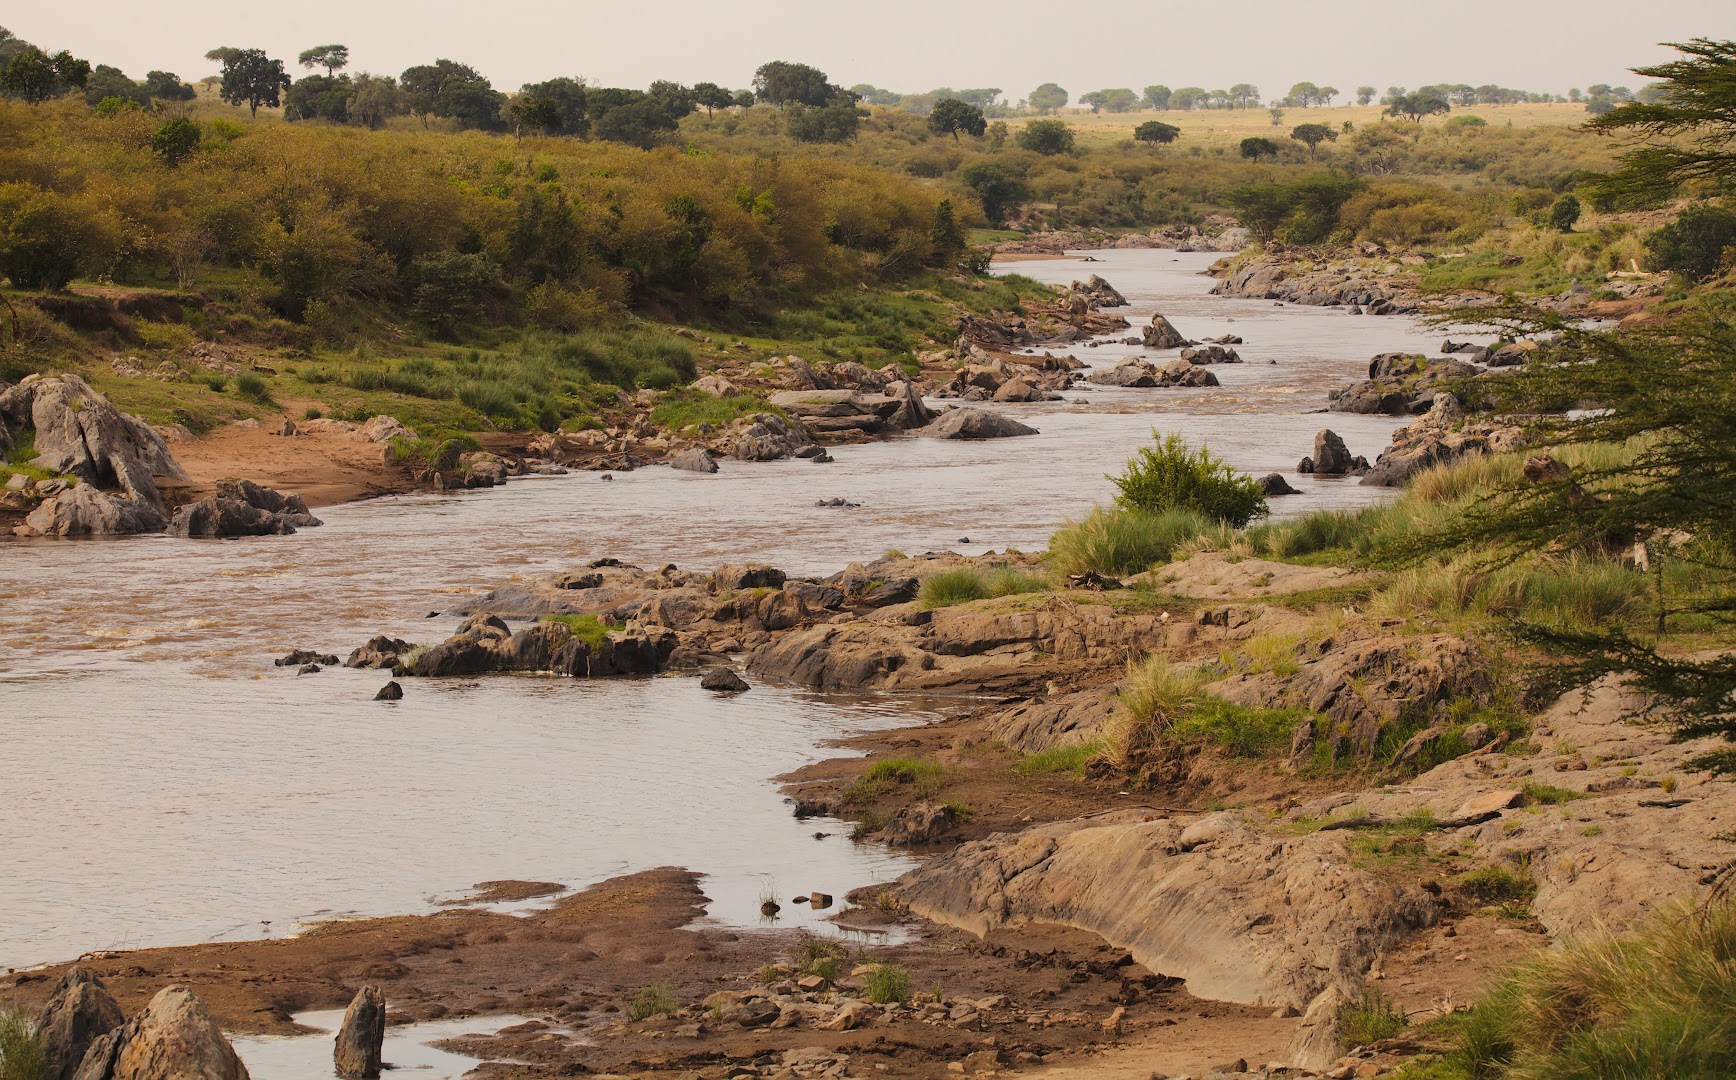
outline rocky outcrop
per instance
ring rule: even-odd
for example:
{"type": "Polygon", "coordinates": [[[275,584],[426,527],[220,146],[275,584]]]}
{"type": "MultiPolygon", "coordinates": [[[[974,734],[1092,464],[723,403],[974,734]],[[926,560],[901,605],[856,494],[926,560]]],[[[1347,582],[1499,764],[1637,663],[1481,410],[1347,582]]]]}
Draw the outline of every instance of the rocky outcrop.
{"type": "Polygon", "coordinates": [[[377,985],[362,986],[347,1008],[334,1044],[334,1066],[337,1076],[346,1080],[377,1080],[381,1073],[383,1043],[386,1024],[386,1006],[383,992],[377,985]]]}
{"type": "MultiPolygon", "coordinates": [[[[1195,996],[1250,1005],[1305,1009],[1323,995],[1357,987],[1380,953],[1438,916],[1437,903],[1422,889],[1386,884],[1355,867],[1341,840],[1331,834],[1268,836],[1231,813],[1155,818],[1147,812],[1124,812],[1042,826],[1020,834],[999,834],[940,855],[898,881],[898,896],[918,915],[981,935],[1027,923],[1058,923],[1097,933],[1151,970],[1182,979],[1195,996]]],[[[1316,1053],[1293,1047],[1294,1063],[1315,1068],[1327,1062],[1335,1047],[1316,1053]]]]}
{"type": "Polygon", "coordinates": [[[700,686],[704,689],[720,693],[740,693],[750,689],[749,684],[732,668],[720,666],[707,671],[702,675],[700,686]]]}
{"type": "Polygon", "coordinates": [[[1328,411],[1365,414],[1420,415],[1433,407],[1437,392],[1447,388],[1447,382],[1475,377],[1483,371],[1464,360],[1436,359],[1414,354],[1389,353],[1376,356],[1370,362],[1368,379],[1330,392],[1328,396],[1328,411]]]}
{"type": "Polygon", "coordinates": [[[1314,443],[1313,453],[1310,458],[1311,468],[1305,468],[1300,471],[1330,476],[1347,474],[1356,468],[1356,459],[1351,453],[1341,437],[1328,428],[1317,433],[1314,443]]]}
{"type": "Polygon", "coordinates": [[[250,1080],[248,1071],[201,1000],[187,986],[171,985],[157,993],[143,1011],[122,1026],[94,1041],[75,1075],[75,1080],[250,1080]]]}
{"type": "Polygon", "coordinates": [[[323,523],[312,514],[299,494],[284,494],[243,479],[219,480],[214,496],[178,508],[169,526],[170,533],[180,537],[209,538],[292,534],[300,527],[318,526],[323,523]]]}
{"type": "Polygon", "coordinates": [[[1160,366],[1135,358],[1129,358],[1117,366],[1103,371],[1094,371],[1087,377],[1093,384],[1132,388],[1207,387],[1222,385],[1213,373],[1185,359],[1177,359],[1160,366]]]}
{"type": "Polygon", "coordinates": [[[125,1023],[125,1018],[119,1006],[101,982],[87,969],[74,967],[64,974],[54,988],[37,1021],[36,1032],[41,1042],[45,1057],[42,1080],[72,1080],[92,1043],[125,1023]]]}
{"type": "Polygon", "coordinates": [[[599,642],[580,637],[563,621],[536,622],[515,632],[496,616],[479,614],[471,617],[450,638],[425,650],[399,659],[395,669],[398,674],[420,677],[442,677],[512,672],[545,672],[580,677],[658,674],[666,665],[677,644],[675,635],[663,627],[627,627],[609,630],[599,642]]]}
{"type": "Polygon", "coordinates": [[[1040,434],[1037,430],[1001,413],[977,408],[962,407],[950,410],[919,431],[925,437],[945,439],[980,440],[1040,434]]]}
{"type": "Polygon", "coordinates": [[[163,531],[167,523],[159,503],[101,491],[88,484],[80,483],[39,504],[14,531],[17,535],[69,538],[120,536],[163,531]]]}
{"type": "Polygon", "coordinates": [[[1160,314],[1153,314],[1150,325],[1142,329],[1142,339],[1145,349],[1164,350],[1187,347],[1196,344],[1183,336],[1168,319],[1160,314]]]}
{"type": "Polygon", "coordinates": [[[1274,472],[1261,477],[1257,481],[1266,497],[1275,497],[1301,494],[1300,492],[1292,487],[1281,473],[1274,472]]]}
{"type": "Polygon", "coordinates": [[[1523,432],[1518,426],[1492,421],[1466,423],[1456,397],[1450,394],[1437,394],[1429,412],[1416,421],[1393,432],[1391,445],[1381,453],[1361,481],[1365,485],[1396,487],[1405,485],[1417,474],[1433,466],[1448,464],[1464,457],[1490,453],[1503,453],[1518,449],[1523,442],[1523,432]]]}
{"type": "Polygon", "coordinates": [[[13,426],[34,428],[36,457],[30,464],[58,473],[68,474],[93,487],[119,489],[129,498],[161,512],[162,502],[153,478],[187,479],[162,436],[143,421],[123,413],[76,375],[45,376],[33,375],[0,394],[0,414],[13,426]]]}
{"type": "Polygon", "coordinates": [[[1358,308],[1373,315],[1408,314],[1417,311],[1415,303],[1402,293],[1398,284],[1391,277],[1360,266],[1333,267],[1313,264],[1298,264],[1284,259],[1255,259],[1229,274],[1211,290],[1215,295],[1257,298],[1313,306],[1358,308]]]}
{"type": "Polygon", "coordinates": [[[691,385],[691,389],[710,396],[719,398],[732,396],[740,392],[736,386],[726,378],[718,374],[708,374],[694,381],[691,385]]]}
{"type": "Polygon", "coordinates": [[[769,403],[798,420],[803,428],[823,438],[833,439],[879,435],[921,426],[933,415],[923,404],[919,395],[908,382],[889,385],[886,393],[870,393],[849,389],[787,391],[772,395],[769,403]]]}
{"type": "Polygon", "coordinates": [[[812,447],[816,453],[820,450],[812,437],[798,424],[793,425],[780,416],[773,414],[756,414],[749,425],[741,432],[730,449],[732,456],[742,461],[768,461],[808,455],[803,453],[812,447]]]}
{"type": "Polygon", "coordinates": [[[1091,307],[1115,307],[1128,306],[1128,302],[1123,295],[1099,275],[1093,274],[1084,282],[1072,281],[1069,295],[1084,299],[1091,307]]]}
{"type": "Polygon", "coordinates": [[[1243,362],[1236,350],[1220,344],[1203,344],[1182,349],[1181,358],[1193,364],[1203,365],[1212,364],[1238,364],[1243,362]]]}

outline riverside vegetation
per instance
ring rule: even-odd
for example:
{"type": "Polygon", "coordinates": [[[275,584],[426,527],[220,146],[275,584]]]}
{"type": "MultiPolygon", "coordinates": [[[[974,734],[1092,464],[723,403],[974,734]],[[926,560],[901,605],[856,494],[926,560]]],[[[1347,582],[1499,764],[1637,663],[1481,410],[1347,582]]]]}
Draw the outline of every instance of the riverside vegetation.
{"type": "MultiPolygon", "coordinates": [[[[1736,556],[1728,210],[1728,81],[1736,46],[1703,42],[1654,74],[1679,90],[1606,113],[1600,126],[1676,140],[1617,153],[1584,133],[1377,125],[1313,158],[1269,165],[1131,146],[1044,151],[874,113],[849,145],[775,157],[792,122],[837,108],[830,86],[800,113],[730,103],[680,120],[685,145],[644,148],[564,138],[201,119],[186,151],[164,141],[162,115],[64,98],[0,104],[0,205],[12,327],[2,379],[40,368],[84,370],[126,408],[198,429],[295,400],[360,416],[389,410],[455,444],[484,428],[586,429],[637,390],[662,428],[717,426],[770,408],[760,396],[684,389],[714,356],[751,371],[782,351],[915,375],[961,313],[1013,312],[1057,299],[1028,280],[982,280],[964,229],[993,224],[1198,225],[1227,210],[1275,256],[1325,257],[1354,245],[1467,245],[1462,259],[1418,259],[1420,288],[1553,287],[1639,259],[1671,274],[1648,316],[1609,330],[1509,299],[1454,313],[1535,345],[1507,376],[1442,383],[1455,408],[1518,421],[1524,446],[1421,469],[1391,503],[1268,521],[1265,491],[1200,448],[1158,437],[1117,478],[1118,500],[1059,530],[1044,555],[886,557],[818,581],[793,581],[765,566],[696,573],[604,565],[476,598],[454,637],[430,647],[377,637],[350,658],[407,678],[515,670],[650,671],[730,666],[823,689],[991,692],[1001,699],[791,777],[798,810],[854,818],[860,837],[945,849],[903,880],[858,896],[862,911],[919,915],[981,936],[945,974],[963,980],[980,964],[1017,993],[950,1004],[924,952],[846,973],[838,950],[696,931],[693,876],[661,871],[676,901],[641,936],[636,983],[547,996],[594,960],[570,935],[650,904],[656,889],[608,882],[526,920],[465,908],[434,938],[413,918],[358,925],[390,958],[330,927],[283,947],[332,967],[274,972],[283,950],[235,946],[239,976],[161,956],[252,1024],[287,1023],[289,1005],[327,1004],[364,970],[434,1017],[439,992],[477,1007],[558,1010],[573,1023],[607,995],[626,1018],[593,1029],[611,1066],[639,1068],[669,1040],[762,1027],[777,1050],[708,1044],[705,1067],[791,1069],[814,1031],[897,1025],[918,1069],[940,1068],[960,1030],[1008,1032],[985,1069],[1037,1064],[1043,1052],[1162,1034],[1196,994],[1297,1022],[1285,1050],[1301,1068],[1342,1077],[1368,1066],[1410,1077],[1723,1076],[1736,1056],[1728,1023],[1730,787],[1736,556]],[[173,359],[219,343],[283,361],[198,382],[121,374],[96,351],[121,347],[173,359]],[[1064,924],[1125,952],[1063,965],[1001,937],[1024,921],[1064,924]],[[645,984],[677,938],[755,976],[718,995],[717,969],[645,984]],[[404,962],[434,949],[472,956],[489,994],[404,962]],[[1502,982],[1453,975],[1470,955],[1527,961],[1502,982]],[[1546,934],[1570,944],[1543,957],[1523,956],[1546,934]],[[302,980],[291,997],[261,997],[279,977],[302,980]],[[1455,977],[1458,1002],[1417,996],[1455,977]],[[1191,913],[1186,936],[1163,921],[1176,908],[1191,913]]],[[[0,1011],[0,1076],[41,1080],[41,1032],[0,1011]]],[[[155,976],[123,957],[94,958],[136,998],[155,976]]],[[[539,1067],[580,1069],[590,1046],[537,1047],[539,1067]]],[[[28,476],[34,448],[24,428],[7,459],[28,476]]],[[[13,976],[7,993],[38,1004],[47,987],[13,976]]],[[[697,1061],[662,1053],[647,1071],[685,1070],[697,1061]]]]}

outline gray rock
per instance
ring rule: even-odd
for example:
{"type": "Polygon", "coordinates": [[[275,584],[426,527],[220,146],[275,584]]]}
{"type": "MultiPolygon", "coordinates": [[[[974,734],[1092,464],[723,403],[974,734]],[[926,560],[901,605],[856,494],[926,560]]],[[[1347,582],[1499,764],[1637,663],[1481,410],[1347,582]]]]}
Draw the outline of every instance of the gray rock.
{"type": "Polygon", "coordinates": [[[669,458],[669,465],[674,469],[714,475],[719,469],[718,463],[703,449],[697,447],[680,451],[669,458]]]}
{"type": "Polygon", "coordinates": [[[781,588],[787,580],[785,573],[777,568],[763,564],[722,565],[713,573],[713,582],[718,590],[725,591],[764,588],[781,588]]]}
{"type": "Polygon", "coordinates": [[[37,1021],[36,1032],[43,1045],[45,1064],[41,1080],[71,1080],[93,1042],[124,1024],[125,1018],[120,1008],[98,978],[86,969],[75,966],[63,975],[54,988],[37,1021]]]}
{"type": "Polygon", "coordinates": [[[87,483],[80,483],[59,493],[51,500],[41,503],[15,531],[24,536],[48,536],[63,538],[131,535],[162,531],[167,523],[157,502],[104,492],[87,483]]]}
{"type": "Polygon", "coordinates": [[[1173,326],[1168,319],[1160,314],[1154,314],[1150,325],[1142,330],[1142,342],[1147,349],[1162,350],[1187,347],[1193,343],[1187,339],[1173,326]]]}
{"type": "Polygon", "coordinates": [[[716,667],[705,672],[701,679],[701,688],[723,693],[738,693],[750,689],[749,684],[731,667],[716,667]]]}
{"type": "Polygon", "coordinates": [[[401,684],[394,680],[384,685],[376,694],[373,700],[380,701],[395,701],[400,700],[405,696],[401,684]]]}
{"type": "Polygon", "coordinates": [[[55,472],[70,474],[97,488],[118,488],[129,497],[161,512],[163,506],[153,477],[187,480],[187,475],[173,457],[164,438],[143,421],[123,413],[75,374],[45,377],[33,375],[0,394],[0,415],[14,426],[34,428],[37,456],[30,464],[55,472]]]}
{"type": "Polygon", "coordinates": [[[955,409],[943,415],[921,430],[921,435],[932,438],[978,440],[1039,434],[1037,430],[1000,413],[981,409],[967,407],[955,409]]]}
{"type": "Polygon", "coordinates": [[[192,538],[206,538],[292,534],[299,527],[319,526],[322,522],[312,514],[299,494],[284,494],[243,479],[220,480],[212,497],[177,508],[168,530],[174,535],[192,538]]]}
{"type": "Polygon", "coordinates": [[[383,1044],[386,1022],[386,1008],[383,992],[377,985],[363,985],[350,1004],[336,1037],[334,1049],[334,1064],[337,1075],[345,1080],[377,1080],[381,1073],[383,1044]]]}
{"type": "Polygon", "coordinates": [[[1274,472],[1260,478],[1258,482],[1263,491],[1267,496],[1271,497],[1302,494],[1299,491],[1290,486],[1282,474],[1274,472]]]}
{"type": "Polygon", "coordinates": [[[72,1080],[250,1080],[248,1071],[201,1000],[185,985],[172,985],[159,992],[139,1015],[93,1042],[72,1080]]]}
{"type": "Polygon", "coordinates": [[[1324,429],[1315,436],[1313,457],[1313,472],[1322,475],[1344,475],[1349,473],[1353,467],[1353,458],[1341,437],[1329,429],[1324,429]]]}

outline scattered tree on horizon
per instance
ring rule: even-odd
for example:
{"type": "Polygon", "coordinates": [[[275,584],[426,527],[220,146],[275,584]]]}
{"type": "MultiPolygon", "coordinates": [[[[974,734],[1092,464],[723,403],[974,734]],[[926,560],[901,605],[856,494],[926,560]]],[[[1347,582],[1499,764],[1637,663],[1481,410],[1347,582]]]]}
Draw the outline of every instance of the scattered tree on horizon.
{"type": "Polygon", "coordinates": [[[33,45],[13,55],[0,71],[0,93],[31,103],[39,103],[85,86],[92,71],[89,62],[75,57],[65,49],[51,56],[33,45]]]}
{"type": "Polygon", "coordinates": [[[1391,98],[1387,104],[1385,115],[1396,117],[1402,116],[1419,124],[1426,116],[1449,113],[1452,106],[1445,98],[1430,92],[1420,90],[1414,93],[1401,93],[1391,98]]]}
{"type": "Polygon", "coordinates": [[[987,124],[981,108],[957,98],[943,98],[936,103],[928,118],[928,125],[933,132],[940,135],[951,134],[957,143],[960,131],[978,138],[984,134],[987,124]]]}
{"type": "Polygon", "coordinates": [[[803,105],[815,108],[823,108],[845,98],[854,106],[856,95],[829,82],[826,73],[809,65],[784,61],[772,61],[759,66],[753,80],[753,89],[759,101],[780,106],[803,105]]]}
{"type": "Polygon", "coordinates": [[[310,70],[317,67],[325,67],[327,78],[334,78],[337,72],[349,64],[349,47],[339,44],[318,46],[306,50],[299,54],[298,61],[301,66],[310,70]]]}
{"type": "Polygon", "coordinates": [[[291,85],[292,79],[285,73],[282,61],[271,58],[261,49],[228,49],[224,51],[222,80],[220,92],[222,99],[232,105],[246,104],[250,110],[250,116],[256,118],[258,108],[262,105],[276,107],[280,105],[282,92],[291,85]]]}
{"type": "Polygon", "coordinates": [[[1170,87],[1160,84],[1145,87],[1143,91],[1143,100],[1148,107],[1157,111],[1167,111],[1170,106],[1170,101],[1172,92],[1170,87]]]}
{"type": "Polygon", "coordinates": [[[1268,138],[1256,136],[1242,139],[1239,145],[1239,154],[1244,158],[1257,161],[1263,158],[1275,158],[1279,152],[1279,146],[1268,138]]]}
{"type": "Polygon", "coordinates": [[[1027,98],[1030,107],[1040,114],[1052,113],[1066,106],[1070,99],[1068,92],[1056,84],[1051,82],[1042,84],[1030,92],[1027,98]]]}
{"type": "Polygon", "coordinates": [[[1378,92],[1376,88],[1372,86],[1359,86],[1356,92],[1356,98],[1358,106],[1367,106],[1373,102],[1378,92]]]}

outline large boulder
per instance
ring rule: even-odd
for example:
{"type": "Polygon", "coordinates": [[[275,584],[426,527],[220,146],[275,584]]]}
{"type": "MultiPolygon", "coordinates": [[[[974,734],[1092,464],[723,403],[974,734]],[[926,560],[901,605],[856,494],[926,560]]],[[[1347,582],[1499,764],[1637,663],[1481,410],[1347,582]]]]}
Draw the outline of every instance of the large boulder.
{"type": "Polygon", "coordinates": [[[947,412],[921,430],[920,434],[932,438],[978,440],[1039,434],[1037,430],[998,412],[973,408],[959,408],[947,412]]]}
{"type": "Polygon", "coordinates": [[[674,469],[699,473],[712,474],[718,472],[719,467],[714,459],[702,448],[695,447],[676,452],[669,459],[669,465],[674,469]]]}
{"type": "Polygon", "coordinates": [[[1084,282],[1074,281],[1070,287],[1070,295],[1083,298],[1091,308],[1102,308],[1128,306],[1126,298],[1100,275],[1093,274],[1084,282]]]}
{"type": "Polygon", "coordinates": [[[1388,353],[1375,356],[1370,362],[1368,379],[1331,391],[1328,396],[1328,411],[1367,414],[1402,415],[1419,415],[1428,411],[1434,404],[1437,390],[1444,389],[1449,381],[1461,380],[1478,376],[1481,370],[1462,360],[1432,358],[1415,354],[1388,353]]]}
{"type": "Polygon", "coordinates": [[[383,1042],[386,1024],[386,1010],[384,994],[379,987],[371,984],[362,987],[348,1007],[335,1041],[334,1064],[336,1074],[345,1080],[376,1080],[381,1075],[383,1042]]]}
{"type": "Polygon", "coordinates": [[[218,482],[215,494],[209,498],[177,508],[168,530],[174,535],[184,537],[227,537],[292,534],[299,527],[317,526],[323,523],[312,515],[301,495],[281,493],[243,479],[227,479],[218,482]]]}
{"type": "Polygon", "coordinates": [[[1418,420],[1393,432],[1391,445],[1383,451],[1360,482],[1365,485],[1394,487],[1402,486],[1419,473],[1435,465],[1448,464],[1463,457],[1517,449],[1522,442],[1522,430],[1515,426],[1493,422],[1464,423],[1462,410],[1453,394],[1437,394],[1433,408],[1418,420]]]}
{"type": "Polygon", "coordinates": [[[125,1018],[119,1006],[101,982],[87,969],[75,966],[63,975],[54,988],[38,1019],[36,1029],[43,1046],[46,1061],[41,1080],[72,1080],[92,1043],[125,1023],[125,1018]]]}
{"type": "Polygon", "coordinates": [[[1354,468],[1354,458],[1341,437],[1329,429],[1324,429],[1316,435],[1314,442],[1313,461],[1313,471],[1320,475],[1345,475],[1354,468]]]}
{"type": "Polygon", "coordinates": [[[154,477],[186,481],[187,475],[173,457],[164,438],[141,419],[122,413],[75,374],[45,377],[34,375],[0,393],[0,415],[13,425],[34,428],[36,457],[30,464],[55,472],[72,475],[97,488],[118,488],[130,498],[160,511],[163,507],[154,477]]]}
{"type": "Polygon", "coordinates": [[[1133,358],[1129,358],[1114,368],[1092,372],[1087,380],[1095,384],[1131,388],[1151,388],[1159,385],[1157,369],[1154,365],[1133,358]]]}
{"type": "Polygon", "coordinates": [[[248,1071],[202,1001],[185,985],[172,985],[159,992],[139,1015],[93,1042],[73,1080],[250,1080],[248,1071]]]}
{"type": "Polygon", "coordinates": [[[60,538],[118,536],[162,531],[166,524],[160,502],[102,492],[90,484],[80,483],[61,492],[51,500],[42,503],[14,530],[20,536],[46,536],[60,538]]]}
{"type": "Polygon", "coordinates": [[[733,456],[740,460],[749,461],[782,460],[796,455],[807,447],[816,445],[813,439],[803,428],[799,422],[794,424],[775,414],[756,414],[749,425],[740,433],[731,449],[733,456]]]}
{"type": "Polygon", "coordinates": [[[1167,318],[1159,314],[1154,314],[1150,325],[1142,330],[1143,345],[1148,349],[1163,350],[1181,348],[1194,344],[1180,333],[1167,318]]]}

